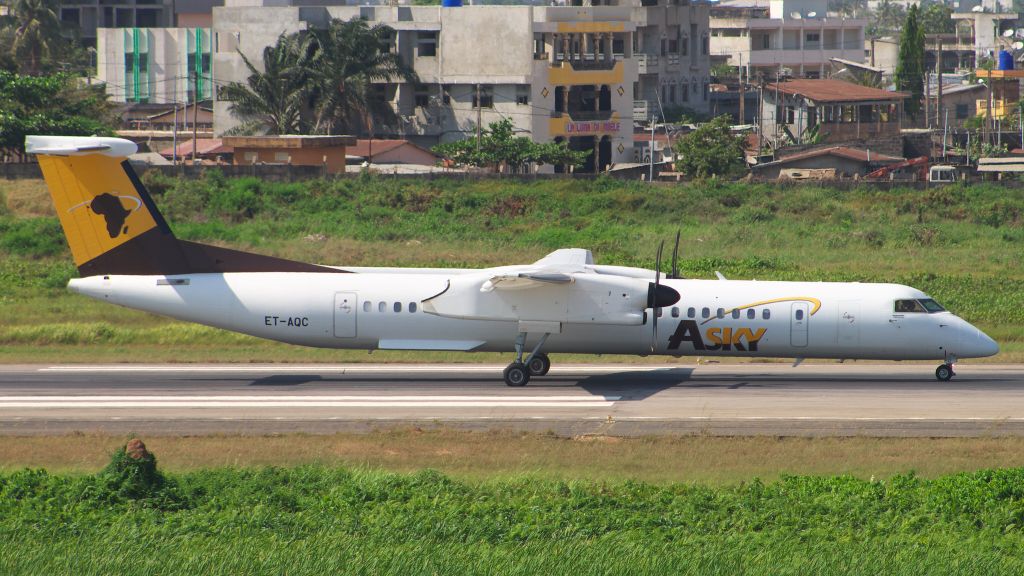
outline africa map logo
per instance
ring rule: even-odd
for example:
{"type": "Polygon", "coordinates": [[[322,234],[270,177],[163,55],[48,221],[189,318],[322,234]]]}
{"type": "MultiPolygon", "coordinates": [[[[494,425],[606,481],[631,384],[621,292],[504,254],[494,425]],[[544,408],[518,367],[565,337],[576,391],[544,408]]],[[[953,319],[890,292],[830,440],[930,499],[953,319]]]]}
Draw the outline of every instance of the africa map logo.
{"type": "Polygon", "coordinates": [[[128,195],[119,195],[111,193],[103,193],[96,196],[91,200],[80,203],[68,209],[68,214],[84,206],[88,206],[90,211],[104,218],[108,234],[112,239],[128,232],[128,227],[123,224],[129,215],[141,208],[142,203],[139,197],[128,195]],[[123,206],[121,199],[132,200],[136,204],[129,210],[123,206]]]}

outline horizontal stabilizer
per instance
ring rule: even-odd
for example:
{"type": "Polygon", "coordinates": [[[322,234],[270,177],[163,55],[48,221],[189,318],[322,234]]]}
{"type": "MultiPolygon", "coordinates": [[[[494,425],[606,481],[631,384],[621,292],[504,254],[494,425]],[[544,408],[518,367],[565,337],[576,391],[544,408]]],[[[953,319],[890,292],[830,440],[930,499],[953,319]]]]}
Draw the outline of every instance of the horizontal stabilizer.
{"type": "Polygon", "coordinates": [[[115,158],[126,158],[137,152],[138,148],[135,143],[125,139],[105,137],[57,136],[26,136],[26,152],[30,154],[39,154],[57,156],[75,156],[91,154],[100,154],[115,158]]]}

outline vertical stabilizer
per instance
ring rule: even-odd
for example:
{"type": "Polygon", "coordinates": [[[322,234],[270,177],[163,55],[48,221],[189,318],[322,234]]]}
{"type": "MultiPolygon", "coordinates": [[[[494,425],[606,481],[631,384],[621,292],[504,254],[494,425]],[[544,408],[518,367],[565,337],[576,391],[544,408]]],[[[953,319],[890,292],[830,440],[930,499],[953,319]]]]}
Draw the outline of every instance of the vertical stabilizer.
{"type": "Polygon", "coordinates": [[[193,273],[245,272],[341,272],[337,269],[177,240],[127,159],[137,150],[136,144],[125,139],[100,137],[27,136],[26,151],[36,155],[76,264],[82,276],[109,275],[171,275],[193,273]]]}

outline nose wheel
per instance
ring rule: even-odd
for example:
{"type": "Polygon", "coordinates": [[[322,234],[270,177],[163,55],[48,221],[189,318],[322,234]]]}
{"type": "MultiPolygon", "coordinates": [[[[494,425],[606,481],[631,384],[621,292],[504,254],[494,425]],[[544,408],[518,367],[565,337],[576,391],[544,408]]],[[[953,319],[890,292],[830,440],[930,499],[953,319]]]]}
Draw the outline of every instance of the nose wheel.
{"type": "Polygon", "coordinates": [[[955,374],[952,364],[943,364],[936,368],[935,373],[937,380],[945,382],[946,381],[950,381],[955,374]]]}
{"type": "Polygon", "coordinates": [[[516,359],[504,370],[503,375],[506,385],[513,387],[525,386],[532,376],[542,376],[547,374],[550,368],[550,358],[539,351],[549,337],[549,333],[544,334],[524,362],[523,355],[527,332],[520,332],[517,336],[515,341],[516,359]]]}

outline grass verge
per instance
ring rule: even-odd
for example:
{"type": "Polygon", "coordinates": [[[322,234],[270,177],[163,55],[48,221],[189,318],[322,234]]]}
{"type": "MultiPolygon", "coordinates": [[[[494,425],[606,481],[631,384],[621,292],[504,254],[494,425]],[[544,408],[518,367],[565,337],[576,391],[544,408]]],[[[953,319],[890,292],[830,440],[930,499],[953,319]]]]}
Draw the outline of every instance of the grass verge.
{"type": "Polygon", "coordinates": [[[926,479],[908,473],[881,480],[838,476],[786,476],[770,483],[757,480],[732,486],[675,483],[659,485],[636,481],[544,480],[529,476],[471,482],[428,470],[407,474],[317,466],[247,469],[221,468],[161,475],[150,453],[135,459],[120,450],[102,472],[91,476],[54,474],[34,469],[0,475],[0,573],[146,574],[251,573],[324,574],[802,574],[1018,574],[1023,571],[1024,469],[985,470],[926,479]]]}

